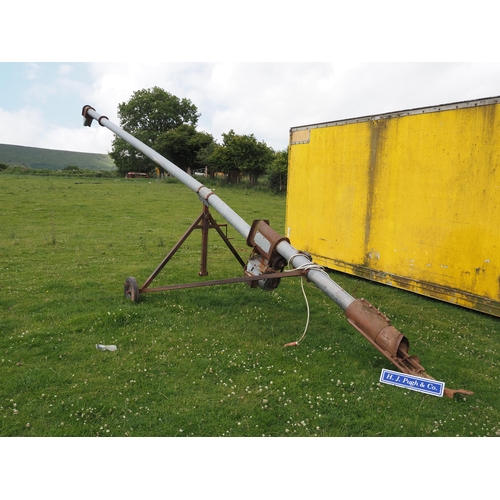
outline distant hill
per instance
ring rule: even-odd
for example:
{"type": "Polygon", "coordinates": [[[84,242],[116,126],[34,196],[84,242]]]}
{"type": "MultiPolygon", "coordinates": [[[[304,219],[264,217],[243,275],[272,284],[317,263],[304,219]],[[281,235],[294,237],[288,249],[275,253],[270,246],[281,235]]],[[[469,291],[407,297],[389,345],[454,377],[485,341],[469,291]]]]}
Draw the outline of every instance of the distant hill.
{"type": "Polygon", "coordinates": [[[12,166],[16,165],[29,167],[35,169],[42,169],[59,170],[69,166],[75,166],[81,169],[101,171],[111,171],[116,169],[113,161],[108,154],[100,154],[76,152],[38,148],[4,144],[0,144],[0,162],[12,166]]]}

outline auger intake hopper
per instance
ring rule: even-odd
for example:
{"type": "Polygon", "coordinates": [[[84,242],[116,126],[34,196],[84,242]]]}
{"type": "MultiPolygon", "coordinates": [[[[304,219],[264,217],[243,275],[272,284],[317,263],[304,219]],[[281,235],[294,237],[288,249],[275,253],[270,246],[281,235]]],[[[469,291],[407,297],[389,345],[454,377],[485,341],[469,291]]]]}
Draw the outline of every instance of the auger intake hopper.
{"type": "Polygon", "coordinates": [[[364,299],[357,299],[345,311],[349,323],[359,332],[376,348],[388,359],[405,373],[417,376],[425,376],[425,369],[420,365],[420,361],[418,357],[408,355],[409,349],[409,341],[404,335],[391,325],[390,320],[382,313],[364,299]]]}

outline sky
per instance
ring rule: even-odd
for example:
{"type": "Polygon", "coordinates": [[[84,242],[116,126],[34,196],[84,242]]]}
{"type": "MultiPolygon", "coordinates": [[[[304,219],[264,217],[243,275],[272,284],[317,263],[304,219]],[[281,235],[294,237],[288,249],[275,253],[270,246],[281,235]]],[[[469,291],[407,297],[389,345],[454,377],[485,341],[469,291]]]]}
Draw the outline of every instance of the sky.
{"type": "Polygon", "coordinates": [[[222,142],[221,134],[233,129],[237,134],[252,134],[275,150],[287,148],[290,127],[303,125],[500,95],[500,63],[492,62],[315,62],[114,62],[0,62],[0,143],[105,154],[111,150],[112,132],[94,123],[91,129],[83,126],[82,109],[87,103],[118,125],[117,105],[130,99],[134,91],[158,86],[180,98],[190,99],[201,114],[197,129],[213,135],[215,141],[222,142]]]}
{"type": "Polygon", "coordinates": [[[290,127],[500,95],[500,62],[497,62],[496,16],[491,15],[491,1],[475,0],[473,8],[465,8],[465,3],[448,0],[421,0],[418,5],[394,0],[340,2],[336,0],[296,1],[254,0],[251,5],[224,0],[175,2],[161,11],[153,0],[142,0],[123,9],[123,2],[91,0],[64,10],[60,1],[28,2],[21,0],[2,6],[3,23],[0,32],[0,143],[105,154],[111,150],[113,132],[99,126],[83,127],[82,107],[89,104],[119,126],[118,105],[129,100],[135,91],[158,86],[180,98],[189,98],[201,114],[197,130],[208,132],[220,143],[223,133],[251,134],[277,151],[287,148],[290,127]]]}

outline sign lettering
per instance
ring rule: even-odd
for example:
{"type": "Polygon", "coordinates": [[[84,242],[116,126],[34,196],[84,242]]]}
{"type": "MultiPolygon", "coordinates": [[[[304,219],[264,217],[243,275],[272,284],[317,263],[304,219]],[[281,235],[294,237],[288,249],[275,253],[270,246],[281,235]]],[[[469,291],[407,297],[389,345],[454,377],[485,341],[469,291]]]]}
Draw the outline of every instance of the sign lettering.
{"type": "Polygon", "coordinates": [[[384,369],[381,371],[380,382],[386,384],[408,389],[440,397],[443,397],[445,383],[430,379],[409,375],[402,373],[384,369]]]}

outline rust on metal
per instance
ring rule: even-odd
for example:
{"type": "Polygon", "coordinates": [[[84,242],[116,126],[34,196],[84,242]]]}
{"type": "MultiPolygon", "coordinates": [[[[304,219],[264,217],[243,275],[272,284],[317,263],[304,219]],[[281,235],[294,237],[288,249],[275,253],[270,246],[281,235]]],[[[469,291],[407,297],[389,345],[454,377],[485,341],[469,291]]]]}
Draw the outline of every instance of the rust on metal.
{"type": "Polygon", "coordinates": [[[282,272],[287,261],[278,254],[275,247],[283,238],[268,225],[267,221],[254,221],[252,237],[247,239],[247,243],[253,247],[252,255],[246,264],[228,238],[227,233],[227,224],[219,224],[213,218],[207,205],[203,203],[203,208],[201,213],[161,262],[140,288],[135,289],[135,278],[133,285],[129,283],[125,285],[125,295],[135,301],[139,300],[139,294],[199,287],[211,286],[242,282],[246,282],[252,287],[259,286],[265,290],[275,289],[279,284],[282,277],[307,276],[308,270],[299,269],[282,272]],[[244,270],[244,276],[239,277],[190,283],[151,287],[150,285],[195,229],[200,229],[202,234],[200,267],[199,276],[208,276],[207,264],[208,256],[208,235],[210,229],[215,229],[244,270]],[[226,235],[222,229],[222,227],[226,228],[226,235]],[[261,246],[267,249],[265,253],[261,246]]]}
{"type": "Polygon", "coordinates": [[[254,249],[258,249],[258,253],[266,258],[270,262],[277,253],[276,246],[282,241],[286,241],[290,243],[289,239],[281,236],[281,235],[269,226],[269,220],[254,220],[247,238],[247,244],[254,249]]]}
{"type": "MultiPolygon", "coordinates": [[[[420,359],[416,356],[409,356],[409,341],[404,335],[391,325],[390,321],[385,315],[364,299],[356,299],[345,311],[348,322],[360,333],[380,352],[400,370],[404,373],[434,380],[420,363],[420,359]]],[[[456,394],[471,395],[474,393],[463,389],[455,390],[444,387],[444,395],[451,398],[456,394]]]]}
{"type": "Polygon", "coordinates": [[[201,186],[197,189],[196,193],[199,197],[202,202],[203,202],[207,201],[210,196],[214,194],[214,192],[213,191],[209,191],[204,198],[200,192],[203,188],[205,188],[207,187],[203,185],[199,185],[201,186]]]}
{"type": "Polygon", "coordinates": [[[287,263],[286,259],[277,251],[277,245],[283,241],[289,242],[288,238],[282,236],[269,226],[269,220],[254,220],[246,240],[248,245],[253,249],[245,270],[245,275],[250,276],[260,276],[260,279],[249,283],[251,287],[259,286],[265,290],[273,290],[279,286],[282,274],[275,278],[268,277],[270,275],[283,270],[287,263]]]}
{"type": "MultiPolygon", "coordinates": [[[[251,275],[238,277],[221,279],[171,285],[141,289],[141,293],[148,293],[164,291],[203,287],[244,282],[250,283],[262,280],[263,276],[251,275]]],[[[292,270],[285,273],[270,273],[266,275],[266,279],[280,279],[283,277],[306,276],[308,270],[292,270]]]]}
{"type": "Polygon", "coordinates": [[[82,110],[82,115],[84,118],[84,126],[88,126],[90,127],[93,120],[93,118],[87,113],[89,109],[94,111],[96,110],[92,107],[88,105],[85,105],[82,110]]]}
{"type": "Polygon", "coordinates": [[[202,229],[202,239],[201,258],[199,275],[204,276],[208,275],[207,266],[208,244],[208,233],[209,229],[215,229],[226,245],[242,267],[245,268],[245,263],[229,240],[226,234],[222,231],[221,227],[226,227],[227,232],[227,224],[218,224],[210,213],[208,206],[203,203],[203,209],[201,213],[162,261],[144,283],[139,291],[144,294],[151,283],[158,275],[165,266],[171,259],[194,230],[198,229],[202,229]]]}

